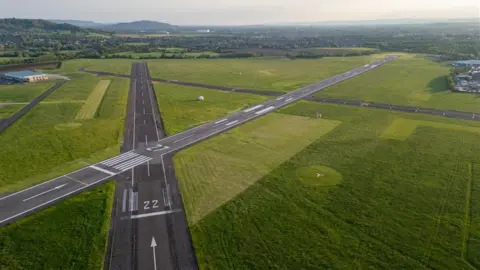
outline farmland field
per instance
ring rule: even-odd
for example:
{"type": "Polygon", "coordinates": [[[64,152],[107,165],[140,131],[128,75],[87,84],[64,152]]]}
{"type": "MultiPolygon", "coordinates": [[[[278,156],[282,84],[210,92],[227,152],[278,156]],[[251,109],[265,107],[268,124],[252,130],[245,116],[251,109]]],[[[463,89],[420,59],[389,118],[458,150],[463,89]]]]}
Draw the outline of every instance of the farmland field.
{"type": "Polygon", "coordinates": [[[154,78],[163,78],[167,79],[203,83],[226,86],[236,88],[246,88],[266,90],[274,90],[288,92],[304,85],[312,83],[340,73],[345,72],[353,68],[369,63],[378,57],[378,55],[371,56],[349,57],[329,57],[316,60],[256,59],[204,59],[182,60],[174,60],[148,61],[151,75],[154,78]]]}
{"type": "Polygon", "coordinates": [[[374,102],[401,105],[406,105],[431,108],[476,112],[480,112],[480,100],[477,95],[466,93],[453,93],[448,88],[447,81],[447,77],[450,71],[450,67],[444,64],[440,64],[419,55],[403,55],[401,58],[386,64],[378,69],[331,87],[317,94],[320,97],[328,97],[370,101],[374,102]]]}
{"type": "Polygon", "coordinates": [[[253,104],[257,104],[262,102],[267,99],[262,96],[251,95],[247,94],[229,93],[219,91],[174,85],[157,83],[154,85],[159,106],[164,122],[166,133],[169,135],[182,131],[205,122],[220,118],[228,114],[253,104]],[[205,101],[197,101],[198,96],[204,96],[205,101]]]}
{"type": "Polygon", "coordinates": [[[5,102],[29,102],[49,88],[55,83],[49,82],[38,82],[40,83],[24,84],[0,85],[0,103],[5,102]]]}
{"type": "MultiPolygon", "coordinates": [[[[271,268],[294,269],[330,268],[337,269],[367,268],[390,269],[468,269],[480,267],[480,250],[477,245],[480,240],[480,165],[478,134],[480,123],[438,117],[307,102],[300,102],[279,111],[287,117],[298,116],[315,118],[316,112],[322,112],[322,120],[302,118],[306,121],[336,123],[328,133],[309,128],[301,137],[315,139],[311,144],[307,142],[294,151],[289,159],[269,167],[267,158],[258,158],[265,150],[258,152],[249,142],[249,136],[258,136],[264,144],[277,139],[277,132],[262,132],[264,125],[251,126],[267,118],[261,118],[213,139],[199,144],[177,154],[175,159],[190,158],[188,166],[176,161],[176,172],[184,194],[183,198],[200,267],[206,269],[262,269],[271,268]],[[405,119],[404,125],[411,120],[416,126],[409,135],[401,139],[381,136],[399,119],[405,119]],[[246,164],[233,157],[247,156],[257,161],[246,164]],[[268,175],[258,174],[263,165],[268,167],[268,175]],[[209,208],[205,216],[201,215],[206,204],[209,208]],[[250,177],[261,177],[253,181],[244,181],[250,177]],[[249,133],[240,131],[250,126],[249,133]],[[216,149],[206,155],[207,149],[216,149]],[[236,174],[245,176],[239,180],[236,174]],[[217,170],[230,168],[221,173],[217,170]]],[[[280,147],[273,147],[269,150],[277,154],[292,143],[285,143],[280,147]]],[[[266,116],[274,118],[280,114],[266,116]]]]}
{"type": "Polygon", "coordinates": [[[110,222],[111,208],[113,197],[114,184],[111,182],[102,186],[69,199],[5,227],[0,228],[0,268],[9,270],[28,269],[102,269],[110,222]]]}
{"type": "Polygon", "coordinates": [[[95,87],[92,92],[87,99],[85,103],[77,114],[75,118],[77,120],[86,120],[94,118],[106,92],[110,84],[111,80],[100,80],[95,87]]]}

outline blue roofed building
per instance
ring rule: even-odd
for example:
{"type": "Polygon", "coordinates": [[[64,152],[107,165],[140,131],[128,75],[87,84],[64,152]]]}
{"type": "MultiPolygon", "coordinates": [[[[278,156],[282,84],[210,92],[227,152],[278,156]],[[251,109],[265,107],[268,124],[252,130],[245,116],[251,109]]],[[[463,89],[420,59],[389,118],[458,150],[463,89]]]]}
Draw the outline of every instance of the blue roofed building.
{"type": "Polygon", "coordinates": [[[41,73],[28,70],[24,70],[26,71],[10,72],[4,73],[2,76],[3,79],[18,82],[32,82],[48,80],[48,75],[44,73],[41,73]]]}
{"type": "Polygon", "coordinates": [[[453,66],[460,67],[480,67],[480,60],[465,60],[463,61],[456,61],[452,63],[453,66]]]}

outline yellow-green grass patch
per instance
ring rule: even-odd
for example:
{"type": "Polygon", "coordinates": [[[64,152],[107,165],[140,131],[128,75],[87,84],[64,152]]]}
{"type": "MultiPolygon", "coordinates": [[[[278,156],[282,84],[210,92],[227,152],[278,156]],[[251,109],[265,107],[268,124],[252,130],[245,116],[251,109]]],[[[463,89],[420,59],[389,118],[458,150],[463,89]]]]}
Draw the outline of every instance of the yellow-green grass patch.
{"type": "Polygon", "coordinates": [[[337,185],[342,182],[342,174],[332,168],[326,166],[316,165],[312,165],[314,166],[301,167],[296,170],[296,174],[298,179],[304,184],[312,186],[329,187],[337,185]]]}
{"type": "Polygon", "coordinates": [[[85,120],[92,119],[94,118],[99,107],[102,101],[103,97],[106,92],[111,81],[109,80],[102,80],[97,84],[85,103],[77,114],[75,118],[77,120],[85,120]]]}
{"type": "Polygon", "coordinates": [[[64,123],[56,125],[54,128],[58,130],[66,130],[78,128],[83,124],[79,123],[72,122],[70,123],[64,123]]]}
{"type": "Polygon", "coordinates": [[[465,131],[475,133],[480,133],[480,127],[475,127],[469,126],[444,123],[428,121],[408,119],[402,118],[397,118],[393,120],[393,121],[382,134],[380,138],[388,139],[405,140],[415,131],[418,126],[422,126],[442,129],[446,129],[460,131],[465,131]]]}
{"type": "Polygon", "coordinates": [[[306,117],[281,114],[274,113],[253,121],[181,152],[175,158],[175,164],[177,175],[181,185],[187,216],[190,224],[194,224],[206,215],[230,200],[253,184],[259,179],[319,138],[332,130],[341,123],[340,121],[323,119],[319,120],[306,117]]]}

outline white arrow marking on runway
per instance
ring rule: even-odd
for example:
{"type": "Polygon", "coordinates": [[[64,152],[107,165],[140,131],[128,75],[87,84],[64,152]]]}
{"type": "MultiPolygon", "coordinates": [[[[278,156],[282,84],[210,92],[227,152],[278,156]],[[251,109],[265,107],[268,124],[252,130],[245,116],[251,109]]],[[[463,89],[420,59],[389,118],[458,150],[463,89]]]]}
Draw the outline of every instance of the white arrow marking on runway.
{"type": "Polygon", "coordinates": [[[49,190],[42,192],[33,196],[23,200],[23,202],[25,202],[32,199],[47,193],[54,190],[57,190],[63,187],[68,184],[65,184],[58,186],[49,190]]]}
{"type": "Polygon", "coordinates": [[[152,235],[151,248],[152,246],[153,255],[154,269],[157,270],[156,257],[155,251],[155,247],[157,246],[156,242],[153,236],[152,235]]]}

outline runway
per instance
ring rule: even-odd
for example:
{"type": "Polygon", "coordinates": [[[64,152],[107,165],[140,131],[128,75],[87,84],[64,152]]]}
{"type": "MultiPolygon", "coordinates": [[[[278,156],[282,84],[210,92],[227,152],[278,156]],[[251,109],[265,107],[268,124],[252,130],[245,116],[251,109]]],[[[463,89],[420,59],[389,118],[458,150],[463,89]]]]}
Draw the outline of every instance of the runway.
{"type": "MultiPolygon", "coordinates": [[[[24,107],[14,114],[8,118],[4,119],[0,122],[0,133],[2,132],[12,125],[18,120],[31,110],[54,91],[60,87],[66,82],[64,81],[60,81],[62,82],[57,82],[52,86],[41,94],[35,98],[24,107]]],[[[11,103],[14,104],[24,104],[22,103],[11,103]]]]}
{"type": "MultiPolygon", "coordinates": [[[[124,173],[121,178],[116,180],[116,190],[108,250],[105,260],[105,269],[196,269],[196,261],[173,169],[171,156],[164,156],[159,162],[153,161],[147,157],[134,159],[130,159],[130,164],[141,164],[124,173]]],[[[130,151],[151,140],[157,141],[165,137],[165,133],[161,124],[161,118],[146,63],[133,63],[132,68],[131,86],[128,105],[128,113],[125,123],[125,133],[123,147],[124,156],[116,160],[128,159],[133,155],[130,151]]],[[[117,161],[111,161],[107,164],[112,164],[117,161]]]]}
{"type": "MultiPolygon", "coordinates": [[[[132,171],[133,167],[142,166],[134,171],[132,191],[126,190],[125,209],[128,205],[142,218],[153,210],[159,215],[165,215],[161,208],[161,204],[164,210],[176,210],[181,202],[179,196],[178,187],[168,181],[162,185],[161,191],[155,189],[151,192],[148,184],[136,184],[138,179],[146,179],[137,183],[149,183],[148,168],[161,171],[165,173],[164,178],[168,179],[168,174],[173,172],[173,167],[169,167],[167,162],[163,163],[162,161],[177,151],[255,119],[292,103],[310,96],[318,91],[376,68],[383,64],[396,59],[396,56],[388,56],[382,59],[296,90],[252,107],[174,135],[158,140],[158,136],[151,127],[151,121],[142,125],[142,120],[148,120],[134,117],[135,121],[140,121],[141,127],[132,129],[132,139],[124,138],[124,147],[129,147],[126,142],[132,142],[131,148],[126,148],[122,154],[107,160],[103,161],[32,187],[0,198],[0,227],[34,212],[49,206],[92,187],[105,182],[112,178],[116,179],[132,171]],[[139,209],[147,202],[150,209],[139,209]],[[157,194],[166,194],[159,198],[157,194]],[[153,204],[160,207],[153,208],[153,204]],[[145,166],[147,171],[145,177],[145,166]]],[[[152,110],[146,107],[138,107],[142,110],[133,109],[139,116],[151,114],[152,110]]],[[[135,87],[141,87],[143,80],[131,79],[135,87]]],[[[173,216],[179,215],[179,212],[168,213],[173,216]]],[[[126,211],[124,219],[131,215],[126,211]]],[[[121,207],[122,211],[124,204],[122,200],[121,207]]],[[[137,243],[136,239],[133,243],[137,243]]]]}

